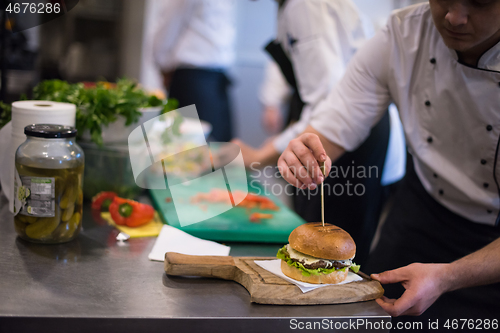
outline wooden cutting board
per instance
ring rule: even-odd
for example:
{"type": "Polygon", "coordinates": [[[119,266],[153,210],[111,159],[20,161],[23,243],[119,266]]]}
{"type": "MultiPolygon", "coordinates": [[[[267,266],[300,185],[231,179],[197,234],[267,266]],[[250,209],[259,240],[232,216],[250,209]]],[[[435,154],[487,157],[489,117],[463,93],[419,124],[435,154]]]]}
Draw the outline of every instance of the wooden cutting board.
{"type": "Polygon", "coordinates": [[[277,258],[261,257],[197,256],[185,255],[168,251],[165,256],[165,274],[176,276],[195,276],[215,278],[236,281],[248,290],[252,302],[263,304],[298,305],[331,304],[349,303],[372,300],[381,297],[385,291],[379,282],[371,279],[366,274],[358,273],[364,280],[346,284],[323,287],[304,293],[296,286],[267,271],[255,264],[253,260],[268,260],[277,258]]]}

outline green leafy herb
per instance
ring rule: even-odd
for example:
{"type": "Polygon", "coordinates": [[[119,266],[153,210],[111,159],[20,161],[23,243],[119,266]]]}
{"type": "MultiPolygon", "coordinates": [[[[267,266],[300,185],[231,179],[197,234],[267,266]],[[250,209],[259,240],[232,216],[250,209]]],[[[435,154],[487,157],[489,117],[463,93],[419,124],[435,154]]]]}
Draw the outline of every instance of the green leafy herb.
{"type": "Polygon", "coordinates": [[[1,128],[7,124],[11,119],[11,105],[0,102],[0,128],[1,128]]]}
{"type": "Polygon", "coordinates": [[[165,145],[169,144],[172,140],[172,135],[177,136],[181,135],[180,134],[180,126],[182,123],[184,119],[182,115],[177,112],[173,112],[169,114],[169,118],[171,114],[173,118],[173,122],[171,127],[166,129],[162,134],[161,136],[163,144],[165,145]]]}
{"type": "MultiPolygon", "coordinates": [[[[127,79],[121,79],[115,84],[104,82],[98,82],[94,84],[86,84],[81,83],[71,84],[65,81],[57,80],[51,80],[43,81],[34,88],[33,95],[34,99],[71,103],[75,104],[77,109],[76,118],[76,127],[80,136],[87,130],[90,132],[91,140],[99,145],[103,145],[102,134],[102,126],[106,126],[115,121],[121,116],[125,118],[126,127],[138,121],[141,115],[140,108],[163,106],[162,114],[174,110],[178,107],[178,103],[175,99],[164,100],[160,99],[156,96],[145,93],[134,81],[127,79]]],[[[180,133],[172,131],[177,135],[180,133]]]]}

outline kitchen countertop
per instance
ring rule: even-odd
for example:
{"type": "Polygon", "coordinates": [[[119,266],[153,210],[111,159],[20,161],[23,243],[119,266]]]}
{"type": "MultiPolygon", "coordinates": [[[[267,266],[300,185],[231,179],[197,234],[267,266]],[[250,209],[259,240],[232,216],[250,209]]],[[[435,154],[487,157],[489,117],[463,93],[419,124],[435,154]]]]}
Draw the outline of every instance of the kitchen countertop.
{"type": "MultiPolygon", "coordinates": [[[[384,327],[392,319],[374,301],[337,305],[297,306],[279,306],[252,304],[247,290],[235,282],[202,278],[169,277],[164,272],[163,263],[150,261],[147,257],[156,238],[131,239],[120,246],[115,239],[117,231],[110,226],[97,224],[91,217],[88,203],[84,208],[83,230],[75,241],[59,245],[43,245],[30,243],[17,238],[14,230],[13,215],[9,212],[6,197],[0,194],[0,332],[26,331],[77,332],[129,332],[133,331],[156,332],[178,331],[183,332],[280,332],[297,331],[290,328],[317,324],[329,332],[342,325],[357,323],[360,328],[369,328],[364,320],[368,317],[373,326],[384,327]]],[[[274,256],[281,244],[252,244],[230,243],[232,256],[274,256]]],[[[377,332],[388,331],[378,328],[377,332]]]]}

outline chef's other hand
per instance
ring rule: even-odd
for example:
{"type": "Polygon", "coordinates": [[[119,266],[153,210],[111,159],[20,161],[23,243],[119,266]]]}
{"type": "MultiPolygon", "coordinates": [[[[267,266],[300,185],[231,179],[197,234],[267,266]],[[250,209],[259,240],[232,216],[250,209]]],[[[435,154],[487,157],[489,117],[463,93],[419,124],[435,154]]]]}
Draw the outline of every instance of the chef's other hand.
{"type": "Polygon", "coordinates": [[[264,108],[262,118],[262,122],[265,129],[269,134],[275,134],[279,132],[283,125],[283,117],[278,107],[273,107],[269,106],[264,108]]]}
{"type": "Polygon", "coordinates": [[[244,161],[245,167],[250,168],[261,168],[268,165],[275,165],[277,160],[279,156],[279,152],[274,148],[273,142],[274,138],[269,138],[264,142],[262,146],[256,149],[246,144],[238,139],[234,139],[230,142],[237,144],[240,147],[244,161]]]}
{"type": "Polygon", "coordinates": [[[162,72],[162,77],[164,86],[167,91],[171,90],[170,89],[171,84],[174,72],[175,71],[171,71],[167,72],[162,72]]]}
{"type": "Polygon", "coordinates": [[[390,299],[384,296],[376,301],[387,313],[394,317],[404,315],[415,316],[419,316],[437,300],[446,290],[445,277],[447,264],[427,264],[415,263],[407,266],[377,274],[372,274],[371,277],[383,284],[401,283],[406,290],[399,299],[390,299]]]}
{"type": "Polygon", "coordinates": [[[331,169],[332,161],[327,155],[325,150],[318,135],[311,133],[304,133],[297,138],[290,141],[287,147],[278,160],[278,167],[281,174],[286,181],[295,186],[301,189],[309,188],[313,190],[316,188],[316,184],[320,184],[324,179],[320,167],[321,163],[325,162],[325,174],[328,175],[331,169]]]}
{"type": "Polygon", "coordinates": [[[234,139],[230,141],[240,147],[241,151],[244,161],[245,166],[248,167],[253,163],[255,162],[259,162],[259,155],[258,150],[246,144],[242,141],[238,139],[234,139]]]}

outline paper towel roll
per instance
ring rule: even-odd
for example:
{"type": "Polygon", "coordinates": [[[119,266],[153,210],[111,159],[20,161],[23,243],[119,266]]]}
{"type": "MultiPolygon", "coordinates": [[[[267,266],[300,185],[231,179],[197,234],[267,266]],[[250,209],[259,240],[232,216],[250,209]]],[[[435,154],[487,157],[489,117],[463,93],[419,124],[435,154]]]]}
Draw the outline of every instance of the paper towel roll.
{"type": "Polygon", "coordinates": [[[0,171],[0,179],[3,192],[9,200],[9,209],[13,213],[13,200],[15,153],[20,144],[24,142],[26,138],[24,134],[24,127],[31,124],[55,124],[75,126],[76,108],[74,104],[45,101],[19,101],[12,104],[12,119],[11,123],[3,127],[0,131],[0,137],[9,139],[0,141],[0,156],[7,156],[2,162],[2,167],[0,171]]]}
{"type": "Polygon", "coordinates": [[[75,126],[76,107],[74,104],[45,101],[19,101],[12,104],[12,125],[13,133],[18,133],[24,136],[24,127],[28,125],[37,123],[56,124],[75,126]]]}

